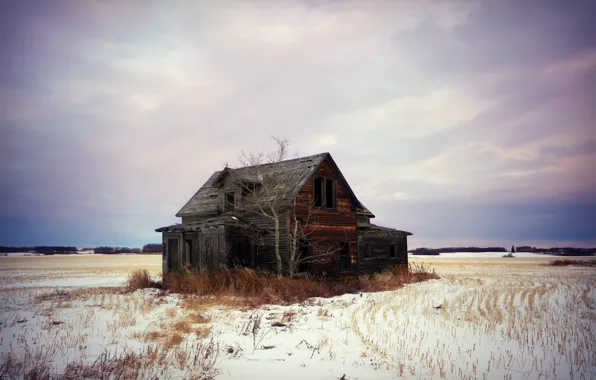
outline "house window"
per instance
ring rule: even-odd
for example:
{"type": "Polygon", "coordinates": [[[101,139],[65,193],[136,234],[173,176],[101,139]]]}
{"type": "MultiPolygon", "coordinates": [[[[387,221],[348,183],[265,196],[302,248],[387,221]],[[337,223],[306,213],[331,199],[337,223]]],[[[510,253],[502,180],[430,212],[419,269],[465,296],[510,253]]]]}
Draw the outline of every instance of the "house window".
{"type": "Polygon", "coordinates": [[[233,192],[229,192],[225,194],[225,210],[232,210],[234,209],[236,205],[235,198],[235,193],[233,192]]]}
{"type": "Polygon", "coordinates": [[[324,183],[322,178],[315,178],[314,181],[314,206],[317,207],[321,207],[323,204],[323,183],[324,183]]]}
{"type": "Polygon", "coordinates": [[[397,244],[390,244],[389,256],[392,258],[396,257],[397,255],[397,244]]]}
{"type": "Polygon", "coordinates": [[[372,256],[372,245],[370,244],[366,244],[365,247],[365,257],[367,258],[371,258],[372,256]]]}
{"type": "Polygon", "coordinates": [[[242,197],[245,197],[252,194],[256,194],[255,193],[257,189],[257,185],[253,182],[244,182],[242,185],[242,197]]]}
{"type": "Polygon", "coordinates": [[[350,271],[350,246],[349,242],[344,242],[340,244],[340,269],[343,273],[344,272],[350,271]]]}
{"type": "Polygon", "coordinates": [[[336,187],[335,180],[331,179],[326,179],[318,177],[314,179],[314,203],[315,207],[323,207],[332,209],[336,207],[336,187]]]}

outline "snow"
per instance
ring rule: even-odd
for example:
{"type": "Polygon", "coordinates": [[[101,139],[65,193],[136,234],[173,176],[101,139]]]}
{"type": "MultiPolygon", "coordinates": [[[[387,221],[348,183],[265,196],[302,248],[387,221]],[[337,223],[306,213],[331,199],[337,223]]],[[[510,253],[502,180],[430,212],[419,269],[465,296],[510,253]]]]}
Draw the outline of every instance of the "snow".
{"type": "MultiPolygon", "coordinates": [[[[500,258],[504,255],[506,255],[510,252],[454,252],[452,253],[442,253],[439,255],[415,255],[409,254],[410,257],[434,257],[450,259],[448,258],[500,258]]],[[[556,258],[560,256],[541,254],[526,252],[513,252],[514,258],[545,258],[543,257],[556,258]]]]}
{"type": "MultiPolygon", "coordinates": [[[[54,272],[74,277],[39,280],[28,284],[4,283],[0,288],[0,354],[24,352],[25,348],[61,346],[53,359],[58,372],[69,363],[80,359],[90,363],[106,350],[121,352],[126,349],[144,353],[153,346],[169,354],[169,375],[183,377],[187,368],[175,359],[181,354],[192,353],[198,343],[212,341],[218,346],[217,379],[261,379],[265,377],[292,379],[351,379],[429,379],[470,377],[482,379],[553,378],[596,379],[596,272],[594,268],[545,267],[550,257],[525,257],[521,260],[501,258],[500,254],[487,259],[463,255],[417,256],[409,259],[434,264],[442,279],[407,286],[396,291],[345,295],[328,299],[314,298],[300,304],[285,306],[269,305],[253,310],[211,305],[207,303],[189,304],[178,294],[165,295],[152,288],[125,295],[96,288],[103,286],[121,286],[126,278],[117,270],[104,272],[62,259],[59,265],[80,268],[74,272],[54,272]],[[170,337],[179,332],[184,339],[180,345],[167,348],[164,340],[145,339],[147,332],[161,332],[170,337]],[[191,324],[192,331],[186,333],[177,323],[187,321],[191,313],[206,317],[205,323],[191,324]],[[35,298],[59,288],[73,293],[42,300],[35,298]],[[210,329],[210,334],[203,338],[195,332],[202,328],[210,329]]],[[[161,256],[146,256],[142,262],[154,270],[161,265],[161,256]]],[[[1,274],[8,280],[32,274],[14,265],[14,275],[1,274]]],[[[103,267],[113,267],[113,263],[98,262],[88,258],[87,263],[103,267]]],[[[117,259],[120,264],[131,270],[132,259],[117,259]]],[[[51,268],[59,267],[58,262],[52,262],[51,268]]]]}

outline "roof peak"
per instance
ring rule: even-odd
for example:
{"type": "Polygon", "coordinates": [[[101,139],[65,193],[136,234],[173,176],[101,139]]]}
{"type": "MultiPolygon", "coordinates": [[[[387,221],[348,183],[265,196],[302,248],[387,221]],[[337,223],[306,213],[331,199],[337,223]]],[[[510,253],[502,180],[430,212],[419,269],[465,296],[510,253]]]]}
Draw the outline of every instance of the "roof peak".
{"type": "Polygon", "coordinates": [[[291,158],[273,162],[264,162],[260,164],[239,167],[235,168],[229,167],[225,167],[222,170],[228,169],[233,171],[238,170],[249,168],[253,168],[259,166],[263,166],[272,165],[280,163],[285,163],[295,161],[302,161],[319,159],[330,154],[329,152],[323,152],[321,153],[313,154],[311,155],[291,158]]]}

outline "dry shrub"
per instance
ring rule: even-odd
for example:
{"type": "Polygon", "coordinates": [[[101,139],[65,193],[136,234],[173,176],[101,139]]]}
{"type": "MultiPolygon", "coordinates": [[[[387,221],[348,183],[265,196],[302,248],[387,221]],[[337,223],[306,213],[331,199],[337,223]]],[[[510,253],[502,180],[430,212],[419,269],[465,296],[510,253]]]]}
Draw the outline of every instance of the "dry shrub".
{"type": "Polygon", "coordinates": [[[11,353],[5,353],[0,356],[0,379],[13,379],[20,378],[27,379],[52,380],[52,362],[43,358],[33,357],[26,355],[19,357],[17,357],[11,353]]]}
{"type": "Polygon", "coordinates": [[[179,321],[174,324],[174,328],[177,332],[181,333],[186,334],[190,333],[192,331],[191,327],[191,323],[190,323],[187,321],[179,321]]]}
{"type": "Polygon", "coordinates": [[[177,309],[173,307],[166,309],[165,312],[166,316],[171,319],[175,317],[177,313],[177,309]]]}
{"type": "Polygon", "coordinates": [[[199,327],[195,329],[194,332],[196,334],[197,338],[204,339],[211,335],[211,328],[205,327],[199,327]]]}
{"type": "Polygon", "coordinates": [[[596,266],[596,260],[578,260],[563,259],[559,260],[556,260],[550,261],[549,265],[554,266],[567,266],[571,265],[578,266],[586,266],[590,267],[592,266],[596,266]]]}
{"type": "Polygon", "coordinates": [[[175,346],[177,346],[181,344],[183,340],[182,336],[176,332],[173,332],[166,337],[163,343],[163,348],[167,350],[175,346]]]}
{"type": "Polygon", "coordinates": [[[192,324],[201,324],[210,323],[211,319],[202,315],[203,314],[196,313],[192,313],[187,316],[187,321],[192,324]]]}
{"type": "Polygon", "coordinates": [[[154,288],[159,288],[160,284],[152,280],[148,270],[144,269],[139,269],[130,273],[127,280],[126,287],[127,291],[134,291],[139,289],[154,288]]]}
{"type": "Polygon", "coordinates": [[[148,340],[153,341],[161,339],[165,337],[165,333],[161,331],[150,331],[145,334],[145,339],[148,340]]]}
{"type": "MultiPolygon", "coordinates": [[[[76,362],[68,364],[63,375],[48,377],[48,379],[72,380],[79,379],[158,379],[164,376],[163,361],[168,353],[160,352],[156,349],[150,348],[145,352],[135,352],[128,350],[118,355],[107,352],[102,353],[93,363],[76,362]]],[[[181,350],[177,352],[177,360],[183,353],[184,361],[178,360],[180,368],[186,372],[185,378],[195,380],[213,379],[216,374],[215,365],[218,358],[217,353],[218,347],[212,342],[201,342],[189,347],[187,351],[181,350]]]]}
{"type": "Polygon", "coordinates": [[[38,302],[53,301],[59,301],[72,300],[73,298],[72,292],[67,290],[59,289],[57,289],[50,292],[39,295],[36,297],[36,301],[38,302]]]}
{"type": "MultiPolygon", "coordinates": [[[[264,304],[289,304],[301,302],[313,297],[322,297],[326,298],[349,293],[357,293],[363,291],[381,291],[397,289],[405,284],[439,278],[434,271],[430,271],[429,267],[415,264],[411,267],[405,266],[398,266],[382,273],[369,276],[363,276],[359,279],[339,281],[331,279],[301,278],[281,277],[265,271],[255,270],[248,268],[227,268],[215,273],[203,274],[188,269],[179,273],[169,273],[164,279],[164,286],[171,291],[186,294],[201,296],[214,296],[200,301],[237,306],[259,307],[264,304]]],[[[201,305],[187,305],[194,309],[201,305]]]]}
{"type": "Polygon", "coordinates": [[[381,272],[362,278],[360,281],[363,291],[371,292],[382,291],[387,291],[397,289],[406,284],[421,282],[433,279],[437,279],[440,277],[430,267],[423,264],[410,263],[409,267],[405,265],[398,265],[381,272]]]}

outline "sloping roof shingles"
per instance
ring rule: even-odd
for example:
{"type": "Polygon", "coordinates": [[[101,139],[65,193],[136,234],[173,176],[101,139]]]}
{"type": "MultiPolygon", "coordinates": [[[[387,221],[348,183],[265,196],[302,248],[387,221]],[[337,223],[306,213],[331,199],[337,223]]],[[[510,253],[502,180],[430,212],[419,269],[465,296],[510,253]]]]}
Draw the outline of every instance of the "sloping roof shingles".
{"type": "MultiPolygon", "coordinates": [[[[283,173],[285,185],[292,189],[297,193],[327,156],[328,152],[314,155],[287,160],[276,163],[258,165],[258,174],[265,175],[276,173],[278,170],[283,173]]],[[[185,205],[181,209],[175,216],[179,217],[205,213],[216,212],[221,201],[217,198],[218,190],[218,186],[216,182],[219,178],[222,171],[215,171],[205,183],[185,205]]],[[[255,176],[250,172],[257,169],[256,165],[229,170],[237,178],[251,178],[255,176]]]]}

